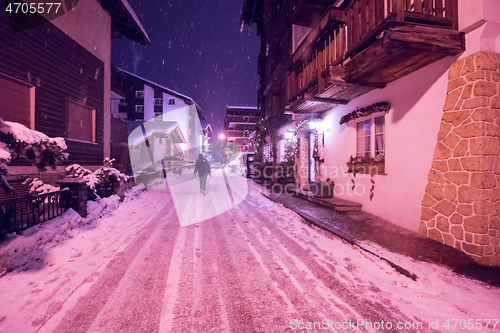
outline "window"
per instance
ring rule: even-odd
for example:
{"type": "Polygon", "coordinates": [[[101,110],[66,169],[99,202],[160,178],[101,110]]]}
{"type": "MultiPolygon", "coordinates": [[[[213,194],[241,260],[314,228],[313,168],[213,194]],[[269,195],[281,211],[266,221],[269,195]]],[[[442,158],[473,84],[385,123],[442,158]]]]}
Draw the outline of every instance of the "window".
{"type": "Polygon", "coordinates": [[[135,97],[138,98],[144,98],[144,91],[142,90],[138,90],[136,91],[135,92],[135,97]]]}
{"type": "Polygon", "coordinates": [[[82,104],[68,100],[66,101],[67,109],[66,136],[69,139],[94,143],[96,142],[95,126],[96,122],[96,110],[82,104]]]}
{"type": "Polygon", "coordinates": [[[167,104],[171,105],[175,105],[175,99],[169,99],[169,103],[167,104]]]}
{"type": "Polygon", "coordinates": [[[361,121],[356,124],[356,137],[357,141],[356,148],[356,154],[357,158],[354,161],[351,159],[348,164],[349,168],[349,172],[374,175],[382,175],[386,174],[385,161],[385,116],[373,116],[365,120],[361,121]]]}
{"type": "Polygon", "coordinates": [[[379,116],[356,123],[357,139],[356,155],[366,158],[375,158],[375,160],[381,160],[385,155],[385,116],[379,116]]]}
{"type": "Polygon", "coordinates": [[[135,111],[138,113],[144,113],[144,105],[136,105],[135,107],[135,111]]]}
{"type": "Polygon", "coordinates": [[[375,118],[375,153],[374,155],[376,159],[385,156],[385,118],[386,117],[383,116],[375,118]]]}
{"type": "Polygon", "coordinates": [[[356,125],[357,138],[356,153],[357,156],[370,157],[374,158],[378,160],[385,156],[385,116],[382,116],[358,122],[356,125]]]}
{"type": "Polygon", "coordinates": [[[370,156],[371,130],[371,120],[365,120],[357,123],[357,149],[356,156],[368,157],[370,156]]]}
{"type": "Polygon", "coordinates": [[[155,98],[154,101],[154,105],[163,105],[163,98],[155,98]]]}
{"type": "Polygon", "coordinates": [[[292,25],[292,54],[296,51],[311,29],[311,28],[304,26],[296,25],[292,25]]]}
{"type": "Polygon", "coordinates": [[[21,81],[7,77],[0,76],[0,118],[6,121],[17,122],[31,129],[35,129],[35,111],[34,107],[35,101],[35,88],[21,81]]]}

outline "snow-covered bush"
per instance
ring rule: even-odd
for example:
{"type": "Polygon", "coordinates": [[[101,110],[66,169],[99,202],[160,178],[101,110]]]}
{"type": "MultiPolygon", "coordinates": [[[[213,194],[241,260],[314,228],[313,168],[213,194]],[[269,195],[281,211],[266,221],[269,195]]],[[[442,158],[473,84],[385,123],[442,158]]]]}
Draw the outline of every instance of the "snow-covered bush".
{"type": "Polygon", "coordinates": [[[112,167],[113,159],[105,158],[103,162],[104,165],[100,168],[93,172],[85,168],[78,164],[73,164],[65,168],[67,177],[77,177],[82,178],[88,181],[87,184],[89,188],[89,198],[93,200],[97,198],[103,196],[99,193],[100,191],[100,186],[108,182],[114,184],[122,180],[126,181],[130,178],[118,170],[112,167]]]}
{"type": "Polygon", "coordinates": [[[5,121],[0,118],[0,189],[6,192],[11,192],[12,188],[8,183],[5,178],[8,173],[8,168],[6,164],[13,158],[24,158],[31,162],[40,171],[44,171],[49,167],[55,169],[58,164],[67,159],[69,153],[66,153],[67,147],[64,139],[60,137],[51,138],[43,133],[30,129],[21,124],[13,122],[5,121]]]}
{"type": "Polygon", "coordinates": [[[46,184],[42,181],[37,178],[33,178],[27,177],[23,182],[23,184],[29,186],[30,188],[30,193],[43,194],[51,192],[59,191],[61,189],[50,184],[46,184]]]}

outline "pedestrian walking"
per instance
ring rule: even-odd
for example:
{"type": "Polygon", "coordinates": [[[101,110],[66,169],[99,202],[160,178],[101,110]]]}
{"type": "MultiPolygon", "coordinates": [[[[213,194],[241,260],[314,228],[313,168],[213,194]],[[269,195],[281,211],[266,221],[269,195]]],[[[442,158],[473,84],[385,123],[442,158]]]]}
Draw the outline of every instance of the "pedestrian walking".
{"type": "Polygon", "coordinates": [[[200,192],[204,195],[206,195],[206,189],[207,177],[209,176],[211,177],[210,163],[206,160],[203,154],[199,154],[199,156],[196,162],[195,163],[194,174],[195,178],[198,173],[200,184],[200,192]]]}

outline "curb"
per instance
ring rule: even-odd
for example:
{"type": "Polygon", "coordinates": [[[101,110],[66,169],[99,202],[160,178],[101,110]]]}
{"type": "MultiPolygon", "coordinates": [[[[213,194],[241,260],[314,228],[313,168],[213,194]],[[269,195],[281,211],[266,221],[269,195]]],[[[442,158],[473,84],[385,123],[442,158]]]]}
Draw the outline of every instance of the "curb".
{"type": "Polygon", "coordinates": [[[260,193],[265,197],[274,202],[278,203],[282,205],[286,208],[294,212],[304,219],[305,221],[331,233],[335,235],[350,244],[358,247],[364,251],[373,255],[382,260],[386,262],[392,267],[399,273],[415,281],[418,279],[417,275],[400,266],[393,262],[388,259],[376,254],[360,245],[356,240],[351,238],[345,234],[338,230],[333,229],[322,222],[299,210],[284,203],[283,203],[272,197],[263,193],[260,193]]]}

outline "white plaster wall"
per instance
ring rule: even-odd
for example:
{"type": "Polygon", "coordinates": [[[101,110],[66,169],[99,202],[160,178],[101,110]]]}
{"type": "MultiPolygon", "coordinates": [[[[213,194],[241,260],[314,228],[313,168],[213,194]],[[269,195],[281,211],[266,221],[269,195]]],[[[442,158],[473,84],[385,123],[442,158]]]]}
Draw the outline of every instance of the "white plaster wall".
{"type": "Polygon", "coordinates": [[[163,93],[163,111],[164,113],[172,111],[188,105],[183,100],[169,94],[165,93],[163,93]],[[175,103],[174,105],[169,105],[169,99],[174,99],[175,103]]]}
{"type": "Polygon", "coordinates": [[[427,183],[427,176],[431,165],[447,90],[449,66],[458,59],[482,50],[500,52],[498,23],[486,20],[493,17],[497,20],[500,18],[500,0],[482,0],[479,9],[473,6],[480,2],[475,0],[460,0],[460,19],[470,10],[473,17],[466,23],[471,29],[466,35],[466,52],[458,56],[445,58],[389,84],[383,89],[378,89],[352,101],[347,105],[337,107],[323,114],[323,123],[325,138],[325,145],[322,155],[325,159],[323,178],[329,177],[335,180],[335,196],[363,204],[363,210],[410,230],[417,232],[420,223],[421,203],[427,183]],[[352,191],[352,175],[346,173],[347,168],[346,163],[351,155],[356,155],[356,138],[355,121],[339,126],[339,118],[355,109],[384,101],[391,103],[391,109],[386,116],[386,174],[373,177],[375,184],[373,200],[369,200],[371,183],[368,175],[357,175],[354,179],[357,193],[352,191]],[[473,23],[486,19],[482,24],[473,23]]]}
{"type": "Polygon", "coordinates": [[[144,120],[147,121],[152,120],[154,117],[154,88],[147,85],[144,85],[143,94],[144,92],[144,120]]]}

